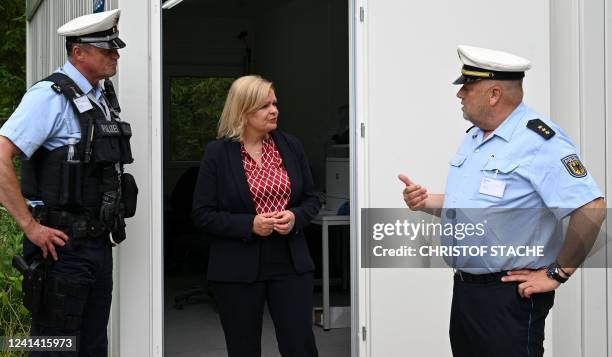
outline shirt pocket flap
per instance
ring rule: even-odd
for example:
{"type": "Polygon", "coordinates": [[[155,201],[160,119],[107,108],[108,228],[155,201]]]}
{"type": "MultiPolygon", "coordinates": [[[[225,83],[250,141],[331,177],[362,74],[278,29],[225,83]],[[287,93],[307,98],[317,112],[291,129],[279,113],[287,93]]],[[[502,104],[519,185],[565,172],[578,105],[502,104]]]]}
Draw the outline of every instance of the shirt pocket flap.
{"type": "Polygon", "coordinates": [[[497,171],[501,173],[509,173],[515,170],[519,165],[517,162],[506,159],[490,159],[481,170],[486,171],[497,171]]]}
{"type": "Polygon", "coordinates": [[[466,159],[466,156],[461,154],[456,154],[449,162],[450,165],[452,166],[459,167],[463,164],[466,159]]]}

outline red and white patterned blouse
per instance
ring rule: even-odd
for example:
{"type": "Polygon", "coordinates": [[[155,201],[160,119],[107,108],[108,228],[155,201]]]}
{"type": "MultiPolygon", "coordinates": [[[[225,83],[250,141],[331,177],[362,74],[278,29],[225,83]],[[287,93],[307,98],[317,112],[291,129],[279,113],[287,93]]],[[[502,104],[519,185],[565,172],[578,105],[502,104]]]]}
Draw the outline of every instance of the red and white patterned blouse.
{"type": "Polygon", "coordinates": [[[248,154],[243,143],[240,149],[244,169],[257,214],[276,212],[286,210],[289,200],[291,192],[291,184],[287,173],[283,165],[281,156],[272,138],[268,138],[263,141],[261,155],[261,167],[258,166],[256,161],[248,154]]]}

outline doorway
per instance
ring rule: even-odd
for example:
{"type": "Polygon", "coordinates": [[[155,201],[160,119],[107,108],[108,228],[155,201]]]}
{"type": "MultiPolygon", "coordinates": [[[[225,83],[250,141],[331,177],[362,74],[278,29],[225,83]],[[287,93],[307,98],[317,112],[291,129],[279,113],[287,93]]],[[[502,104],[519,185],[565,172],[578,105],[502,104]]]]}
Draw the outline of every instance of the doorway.
{"type": "MultiPolygon", "coordinates": [[[[207,243],[189,222],[192,193],[200,158],[207,143],[215,138],[217,121],[221,112],[227,91],[233,80],[245,74],[258,74],[274,83],[279,103],[279,129],[298,137],[305,148],[317,190],[321,192],[326,217],[348,215],[349,181],[349,32],[348,2],[341,0],[230,0],[225,2],[186,0],[173,8],[163,12],[163,106],[164,158],[164,348],[166,356],[225,356],[225,341],[214,303],[214,290],[208,287],[205,277],[207,258],[207,243]]],[[[323,306],[324,285],[329,287],[331,311],[325,327],[313,325],[320,356],[351,356],[350,300],[351,281],[349,216],[337,218],[337,225],[323,223],[331,220],[320,217],[308,228],[307,239],[316,267],[315,306],[323,306]],[[322,247],[323,229],[328,232],[328,250],[322,247]],[[330,257],[326,265],[329,279],[323,278],[324,256],[330,257]]],[[[262,337],[262,356],[279,356],[272,322],[266,312],[262,337]]],[[[323,325],[324,319],[316,308],[312,318],[323,325]]]]}

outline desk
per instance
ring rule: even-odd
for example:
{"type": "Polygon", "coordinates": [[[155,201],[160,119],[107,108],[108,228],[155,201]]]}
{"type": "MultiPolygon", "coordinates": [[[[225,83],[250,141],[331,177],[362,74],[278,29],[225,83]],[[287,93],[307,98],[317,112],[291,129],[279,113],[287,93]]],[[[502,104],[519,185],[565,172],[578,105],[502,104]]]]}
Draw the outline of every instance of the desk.
{"type": "Polygon", "coordinates": [[[321,225],[322,229],[322,279],[323,301],[323,309],[322,326],[324,330],[328,330],[331,328],[350,327],[350,312],[349,315],[349,323],[347,327],[346,324],[333,324],[331,318],[331,311],[329,295],[329,287],[330,283],[329,278],[329,226],[350,226],[350,216],[340,216],[335,214],[336,212],[322,210],[311,223],[321,225]]]}

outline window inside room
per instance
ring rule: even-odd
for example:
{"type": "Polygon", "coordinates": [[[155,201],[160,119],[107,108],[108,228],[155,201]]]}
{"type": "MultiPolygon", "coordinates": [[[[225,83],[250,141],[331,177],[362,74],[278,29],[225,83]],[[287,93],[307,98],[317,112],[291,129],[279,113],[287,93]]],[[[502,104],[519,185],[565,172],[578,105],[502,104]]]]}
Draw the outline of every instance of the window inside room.
{"type": "Polygon", "coordinates": [[[170,81],[170,161],[200,161],[202,154],[202,150],[208,142],[216,137],[217,123],[222,111],[226,95],[232,82],[237,78],[223,77],[172,77],[170,81]]]}

